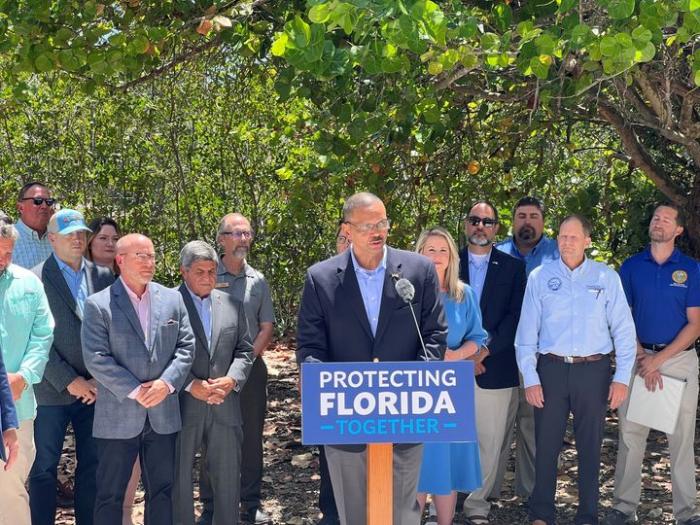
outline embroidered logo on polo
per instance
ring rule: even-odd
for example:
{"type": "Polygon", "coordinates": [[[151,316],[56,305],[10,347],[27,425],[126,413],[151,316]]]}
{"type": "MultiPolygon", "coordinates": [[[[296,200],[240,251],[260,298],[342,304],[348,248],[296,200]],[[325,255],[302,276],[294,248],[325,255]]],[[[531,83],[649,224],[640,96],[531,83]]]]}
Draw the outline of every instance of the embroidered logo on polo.
{"type": "Polygon", "coordinates": [[[547,283],[548,288],[553,291],[556,291],[560,289],[562,285],[562,281],[558,277],[554,277],[550,279],[549,279],[547,283]]]}
{"type": "Polygon", "coordinates": [[[688,276],[687,272],[683,270],[678,270],[673,272],[672,277],[673,282],[670,286],[682,287],[686,288],[687,286],[685,283],[687,282],[688,276]]]}

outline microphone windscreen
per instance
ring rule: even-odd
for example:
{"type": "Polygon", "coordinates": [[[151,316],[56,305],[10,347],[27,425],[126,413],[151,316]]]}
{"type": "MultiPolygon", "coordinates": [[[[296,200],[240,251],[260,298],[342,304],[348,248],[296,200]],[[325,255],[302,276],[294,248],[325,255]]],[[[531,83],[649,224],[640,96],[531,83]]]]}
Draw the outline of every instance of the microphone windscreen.
{"type": "Polygon", "coordinates": [[[396,291],[399,296],[403,300],[408,303],[414,298],[415,292],[415,288],[409,280],[405,278],[401,278],[396,281],[395,286],[396,291]]]}

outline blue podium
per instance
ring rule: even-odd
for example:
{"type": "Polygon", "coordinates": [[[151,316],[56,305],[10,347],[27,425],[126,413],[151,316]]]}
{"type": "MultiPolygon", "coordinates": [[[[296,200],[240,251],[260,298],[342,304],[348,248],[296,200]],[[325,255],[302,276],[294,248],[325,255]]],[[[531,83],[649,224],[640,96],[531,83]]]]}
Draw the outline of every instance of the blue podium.
{"type": "Polygon", "coordinates": [[[377,362],[305,363],[301,364],[302,404],[302,443],[306,445],[328,445],[367,444],[368,485],[367,490],[368,525],[384,525],[392,523],[392,443],[457,442],[476,442],[474,398],[474,367],[471,361],[432,361],[428,362],[377,362]]]}

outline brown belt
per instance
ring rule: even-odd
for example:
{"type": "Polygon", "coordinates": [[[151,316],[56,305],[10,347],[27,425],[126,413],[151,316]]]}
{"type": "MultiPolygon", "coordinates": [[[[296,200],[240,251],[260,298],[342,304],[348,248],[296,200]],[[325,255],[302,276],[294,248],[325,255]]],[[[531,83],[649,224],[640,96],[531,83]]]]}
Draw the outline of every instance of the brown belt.
{"type": "Polygon", "coordinates": [[[600,353],[587,356],[562,356],[554,354],[549,353],[547,354],[542,354],[543,356],[551,359],[552,360],[563,362],[571,364],[600,361],[600,360],[607,356],[607,354],[600,354],[600,353]]]}

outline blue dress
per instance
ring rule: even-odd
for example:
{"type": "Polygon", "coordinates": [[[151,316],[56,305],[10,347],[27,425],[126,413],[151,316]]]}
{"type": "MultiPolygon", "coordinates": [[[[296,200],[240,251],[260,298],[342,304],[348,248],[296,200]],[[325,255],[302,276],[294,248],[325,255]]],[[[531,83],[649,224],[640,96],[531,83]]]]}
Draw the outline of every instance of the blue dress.
{"type": "MultiPolygon", "coordinates": [[[[442,495],[448,495],[451,491],[471,492],[480,487],[482,483],[482,478],[479,454],[479,447],[477,442],[467,443],[425,443],[418,485],[418,492],[442,495]]],[[[481,314],[476,295],[472,288],[465,284],[465,296],[462,302],[456,302],[445,293],[441,295],[448,327],[447,348],[457,349],[466,341],[473,341],[480,345],[486,344],[487,335],[482,326],[481,314]]]]}

